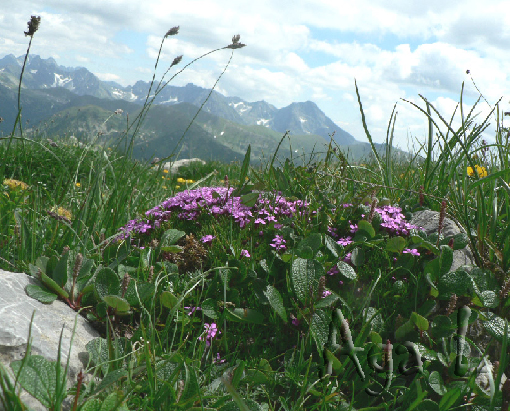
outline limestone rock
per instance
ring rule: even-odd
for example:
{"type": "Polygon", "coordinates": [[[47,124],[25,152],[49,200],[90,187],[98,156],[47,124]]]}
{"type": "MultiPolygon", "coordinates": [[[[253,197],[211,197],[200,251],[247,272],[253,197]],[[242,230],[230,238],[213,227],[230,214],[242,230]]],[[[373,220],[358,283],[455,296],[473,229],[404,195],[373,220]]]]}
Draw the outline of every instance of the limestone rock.
{"type": "MultiPolygon", "coordinates": [[[[27,295],[24,288],[29,284],[38,284],[35,279],[23,273],[14,273],[0,270],[0,362],[13,376],[10,362],[23,359],[26,349],[30,323],[32,315],[35,309],[34,320],[32,326],[32,342],[31,355],[40,355],[51,361],[56,361],[57,357],[60,335],[64,326],[61,355],[62,367],[66,366],[75,319],[77,323],[72,346],[68,374],[68,388],[72,387],[76,381],[77,374],[86,368],[88,356],[85,346],[90,340],[100,336],[98,332],[92,328],[85,318],[80,315],[63,302],[57,300],[50,304],[43,304],[27,295]]],[[[41,404],[27,393],[23,392],[21,398],[24,403],[34,410],[45,410],[41,404]]]]}
{"type": "Polygon", "coordinates": [[[194,162],[200,162],[201,164],[205,164],[206,162],[198,158],[194,158],[190,159],[183,159],[172,162],[167,162],[165,163],[163,168],[167,170],[172,174],[176,173],[180,167],[185,166],[187,166],[194,162]]]}
{"type": "MultiPolygon", "coordinates": [[[[428,210],[422,210],[414,213],[410,223],[423,228],[427,235],[429,235],[438,231],[439,221],[439,212],[428,210]]],[[[454,271],[463,266],[474,266],[474,259],[468,245],[463,250],[454,250],[453,263],[450,271],[454,271]]],[[[450,218],[446,217],[444,220],[442,234],[446,237],[458,234],[465,231],[460,227],[450,218]]]]}

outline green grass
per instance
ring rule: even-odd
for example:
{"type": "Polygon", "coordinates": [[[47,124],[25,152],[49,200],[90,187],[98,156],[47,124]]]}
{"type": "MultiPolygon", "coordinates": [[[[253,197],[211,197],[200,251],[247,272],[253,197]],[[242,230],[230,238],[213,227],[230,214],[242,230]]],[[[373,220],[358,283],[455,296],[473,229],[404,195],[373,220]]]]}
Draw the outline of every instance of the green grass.
{"type": "MultiPolygon", "coordinates": [[[[176,176],[163,172],[164,159],[155,165],[132,159],[132,140],[137,132],[112,148],[90,145],[85,148],[54,137],[54,142],[23,137],[22,130],[0,140],[0,225],[0,269],[29,273],[42,280],[37,299],[61,299],[73,307],[87,307],[81,313],[104,333],[88,346],[91,361],[86,372],[95,372],[101,382],[66,388],[57,372],[55,397],[46,401],[48,408],[57,410],[65,397],[72,396],[76,409],[87,410],[253,410],[326,410],[351,409],[446,410],[465,406],[468,398],[477,409],[503,409],[509,398],[508,388],[499,389],[502,372],[508,372],[507,354],[510,276],[508,130],[497,127],[495,144],[488,148],[481,140],[483,126],[474,126],[470,114],[463,113],[462,128],[453,130],[427,100],[421,109],[430,120],[428,140],[412,160],[397,160],[391,155],[392,118],[389,123],[386,154],[363,164],[350,164],[339,150],[330,146],[325,158],[314,162],[279,161],[277,153],[259,167],[250,167],[250,145],[242,163],[209,162],[181,168],[176,176]],[[422,208],[445,212],[465,229],[467,235],[446,239],[440,232],[427,237],[421,230],[387,231],[376,205],[399,207],[407,218],[422,208]],[[478,319],[492,338],[486,352],[500,364],[491,376],[491,390],[485,391],[475,383],[476,371],[462,372],[464,366],[476,367],[481,360],[465,352],[462,360],[458,354],[458,328],[478,319]],[[204,202],[176,209],[161,219],[144,214],[169,198],[213,187],[208,201],[217,201],[223,212],[211,211],[204,202]],[[476,270],[450,272],[453,249],[466,246],[474,253],[476,270]],[[253,213],[242,228],[232,213],[236,196],[253,213]],[[152,227],[118,239],[120,229],[134,220],[152,227]],[[286,203],[297,207],[288,215],[278,214],[274,207],[284,208],[286,203]],[[477,171],[476,164],[487,172],[468,174],[468,166],[477,171]],[[210,243],[200,241],[207,234],[215,237],[210,243]],[[98,347],[104,348],[107,358],[97,355],[98,347]],[[194,217],[179,215],[183,211],[197,213],[194,217]],[[226,198],[222,190],[234,189],[226,198]],[[217,333],[205,334],[213,326],[217,333]]],[[[23,408],[15,393],[17,385],[29,390],[34,379],[24,378],[22,363],[19,381],[8,378],[9,370],[0,369],[0,404],[19,410],[23,408]]],[[[477,341],[465,340],[471,351],[481,350],[477,341]]],[[[34,360],[27,351],[26,363],[34,360]]]]}

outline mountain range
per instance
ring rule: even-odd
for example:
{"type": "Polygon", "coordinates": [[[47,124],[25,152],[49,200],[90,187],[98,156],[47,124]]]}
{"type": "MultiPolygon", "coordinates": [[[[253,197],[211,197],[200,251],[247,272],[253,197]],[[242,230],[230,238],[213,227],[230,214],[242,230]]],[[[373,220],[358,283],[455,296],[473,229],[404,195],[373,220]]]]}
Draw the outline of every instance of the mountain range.
{"type": "MultiPolygon", "coordinates": [[[[126,115],[132,120],[139,115],[150,91],[149,99],[155,98],[136,134],[133,153],[135,158],[165,157],[171,154],[182,139],[178,159],[191,156],[226,161],[240,159],[250,143],[252,147],[252,158],[260,160],[269,157],[275,150],[284,133],[289,130],[289,138],[285,140],[280,149],[283,156],[308,154],[312,152],[324,152],[332,137],[335,143],[353,159],[369,155],[371,147],[366,143],[361,143],[331,120],[311,101],[293,103],[280,109],[264,101],[248,102],[238,97],[230,97],[190,84],[183,87],[168,85],[159,89],[156,81],[153,86],[148,82],[138,81],[132,86],[124,87],[112,81],[102,81],[84,67],[71,68],[58,65],[53,58],[43,59],[35,54],[28,58],[23,77],[21,97],[23,126],[26,131],[42,136],[74,136],[81,140],[89,140],[94,136],[100,135],[99,141],[112,143],[133,130],[126,115]],[[112,112],[118,109],[123,111],[123,116],[112,116],[112,112]],[[198,109],[207,98],[201,112],[195,117],[198,109]]],[[[24,56],[16,57],[11,54],[0,59],[0,115],[4,120],[0,125],[0,133],[7,134],[11,132],[17,113],[17,92],[24,56]]],[[[385,149],[382,144],[377,149],[385,149]]]]}

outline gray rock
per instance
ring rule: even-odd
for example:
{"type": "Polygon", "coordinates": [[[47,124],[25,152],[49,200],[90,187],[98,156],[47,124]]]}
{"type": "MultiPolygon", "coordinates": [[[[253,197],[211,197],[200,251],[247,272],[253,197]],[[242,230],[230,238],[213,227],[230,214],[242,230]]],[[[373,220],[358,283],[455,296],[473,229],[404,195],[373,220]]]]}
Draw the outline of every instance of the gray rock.
{"type": "Polygon", "coordinates": [[[169,170],[169,172],[173,174],[177,172],[179,168],[183,166],[187,166],[193,162],[200,162],[201,164],[205,164],[206,162],[198,158],[194,158],[190,159],[183,159],[172,162],[167,162],[165,163],[163,168],[167,170],[169,170]]]}
{"type": "MultiPolygon", "coordinates": [[[[439,221],[439,212],[428,210],[422,210],[414,213],[410,223],[423,228],[427,235],[429,235],[438,231],[439,221]]],[[[453,263],[450,271],[454,271],[463,266],[467,269],[474,266],[474,259],[469,247],[465,247],[463,250],[454,250],[453,263]]],[[[460,227],[450,218],[446,217],[444,220],[442,234],[446,237],[458,234],[465,231],[460,227]]]]}
{"type": "MultiPolygon", "coordinates": [[[[57,361],[58,349],[61,331],[63,327],[61,358],[62,367],[66,366],[75,319],[77,323],[72,346],[68,374],[68,389],[76,383],[78,373],[86,368],[88,356],[85,346],[90,340],[100,336],[83,317],[73,310],[65,303],[57,300],[50,304],[43,304],[27,295],[24,288],[29,284],[38,284],[35,279],[23,273],[13,273],[0,270],[0,362],[9,373],[13,376],[10,365],[12,361],[20,360],[25,356],[31,318],[35,309],[31,336],[32,340],[31,355],[40,355],[51,361],[57,361]]],[[[27,393],[23,392],[21,399],[33,410],[45,410],[41,404],[27,393]]]]}

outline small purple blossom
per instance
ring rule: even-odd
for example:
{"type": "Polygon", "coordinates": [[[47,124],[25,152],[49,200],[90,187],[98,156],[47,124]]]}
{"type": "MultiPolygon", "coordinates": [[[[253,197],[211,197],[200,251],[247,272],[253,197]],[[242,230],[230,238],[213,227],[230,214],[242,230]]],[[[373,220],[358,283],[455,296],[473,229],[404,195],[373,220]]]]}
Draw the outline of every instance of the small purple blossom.
{"type": "MultiPolygon", "coordinates": [[[[205,335],[206,346],[210,346],[212,340],[216,335],[221,333],[222,332],[217,329],[217,327],[216,323],[210,323],[212,324],[205,323],[204,326],[205,330],[207,333],[206,337],[205,335]]],[[[202,337],[201,335],[198,339],[202,342],[202,337]]]]}
{"type": "Polygon", "coordinates": [[[188,315],[190,316],[197,310],[201,310],[201,307],[185,307],[183,308],[189,310],[189,311],[188,315]]]}
{"type": "Polygon", "coordinates": [[[211,235],[207,235],[203,237],[202,236],[201,241],[205,244],[211,244],[213,239],[217,238],[216,237],[216,236],[211,235]]]}
{"type": "Polygon", "coordinates": [[[276,235],[276,236],[272,241],[274,242],[269,245],[274,248],[278,251],[281,250],[285,250],[286,246],[285,245],[286,241],[282,236],[278,235],[276,235]]]}
{"type": "Polygon", "coordinates": [[[243,249],[242,248],[240,255],[243,257],[247,257],[247,258],[251,257],[251,256],[248,251],[249,250],[243,249]]]}
{"type": "Polygon", "coordinates": [[[213,362],[215,363],[213,364],[221,364],[227,361],[225,359],[221,359],[219,352],[217,353],[216,354],[216,358],[213,362]]]}
{"type": "Polygon", "coordinates": [[[336,264],[334,265],[333,265],[327,273],[329,275],[334,275],[339,274],[339,270],[336,264]]]}
{"type": "Polygon", "coordinates": [[[300,322],[297,318],[293,318],[292,321],[292,325],[296,326],[297,327],[299,326],[300,322]]]}
{"type": "Polygon", "coordinates": [[[344,246],[346,246],[352,243],[353,243],[352,238],[351,236],[347,236],[349,237],[341,238],[337,241],[337,244],[344,246]]]}
{"type": "Polygon", "coordinates": [[[328,297],[327,296],[332,294],[332,292],[328,290],[324,290],[321,297],[322,298],[328,297]]]}
{"type": "Polygon", "coordinates": [[[417,249],[407,249],[409,248],[402,250],[402,253],[409,253],[416,256],[420,256],[420,254],[417,249]]]}

